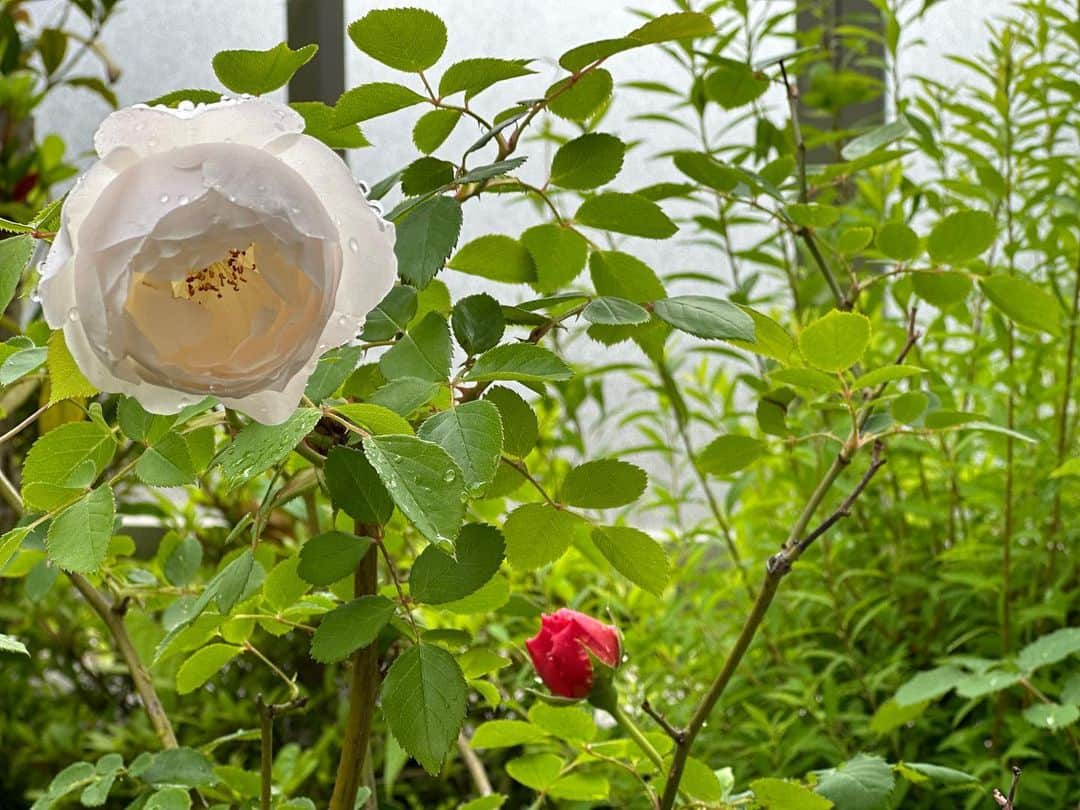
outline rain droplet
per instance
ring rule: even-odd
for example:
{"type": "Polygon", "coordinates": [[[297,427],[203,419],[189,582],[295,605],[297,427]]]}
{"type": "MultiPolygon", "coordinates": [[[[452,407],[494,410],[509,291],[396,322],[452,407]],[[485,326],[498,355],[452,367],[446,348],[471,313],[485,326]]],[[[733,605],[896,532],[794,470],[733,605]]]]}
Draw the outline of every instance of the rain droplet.
{"type": "Polygon", "coordinates": [[[77,309],[73,307],[68,311],[67,316],[68,320],[72,322],[77,322],[80,317],[79,313],[77,309]]]}
{"type": "Polygon", "coordinates": [[[157,137],[150,137],[147,142],[149,147],[154,148],[158,145],[159,141],[157,137]]]}
{"type": "Polygon", "coordinates": [[[348,325],[349,321],[349,317],[346,315],[341,315],[338,319],[338,324],[343,327],[348,325]]]}
{"type": "Polygon", "coordinates": [[[177,109],[183,111],[188,111],[192,110],[196,107],[193,102],[189,100],[181,100],[177,106],[177,109]]]}
{"type": "Polygon", "coordinates": [[[354,253],[359,253],[359,241],[355,238],[350,238],[348,243],[350,250],[354,253]]]}
{"type": "Polygon", "coordinates": [[[443,480],[448,483],[454,481],[456,476],[455,471],[447,469],[443,476],[443,480]]]}
{"type": "Polygon", "coordinates": [[[162,194],[159,199],[159,201],[163,204],[168,203],[168,202],[170,198],[168,194],[162,194]]]}
{"type": "Polygon", "coordinates": [[[292,206],[290,210],[293,215],[298,214],[301,212],[301,208],[296,206],[292,206]]]}
{"type": "Polygon", "coordinates": [[[178,203],[181,205],[186,205],[190,202],[190,198],[186,195],[183,195],[178,198],[178,203]]]}

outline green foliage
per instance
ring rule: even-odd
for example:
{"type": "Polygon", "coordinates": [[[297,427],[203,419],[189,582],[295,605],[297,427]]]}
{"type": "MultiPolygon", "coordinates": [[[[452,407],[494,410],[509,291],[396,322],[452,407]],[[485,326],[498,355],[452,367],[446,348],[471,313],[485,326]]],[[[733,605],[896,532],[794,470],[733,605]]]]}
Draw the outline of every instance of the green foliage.
{"type": "MultiPolygon", "coordinates": [[[[920,3],[880,3],[883,33],[852,17],[834,29],[810,7],[765,9],[738,2],[672,12],[564,51],[552,77],[530,60],[473,54],[468,32],[452,32],[463,59],[442,65],[449,32],[434,12],[411,8],[368,9],[348,30],[359,51],[401,75],[346,90],[335,104],[296,102],[308,133],[339,149],[368,144],[357,124],[380,117],[412,154],[372,191],[395,226],[399,279],[352,344],[323,353],[294,416],[274,428],[251,423],[208,400],[171,417],[150,414],[133,399],[96,393],[28,302],[0,350],[6,519],[0,539],[1,747],[10,755],[0,794],[37,800],[34,806],[257,807],[265,784],[282,810],[328,807],[345,741],[370,724],[371,779],[380,807],[657,807],[674,763],[683,763],[677,806],[863,810],[983,806],[1020,762],[1022,806],[1056,807],[1071,786],[1080,700],[1073,544],[1076,480],[1077,173],[1062,144],[1076,144],[1072,9],[1039,0],[992,24],[987,48],[955,62],[959,83],[873,73],[882,61],[903,66],[920,3]],[[621,662],[611,673],[594,660],[597,706],[562,703],[536,681],[525,645],[541,618],[566,606],[619,626],[621,662]],[[720,695],[689,749],[637,706],[686,727],[712,683],[720,695]],[[670,71],[632,83],[623,69],[642,47],[670,56],[670,71]],[[885,82],[896,114],[879,123],[850,125],[854,106],[881,100],[885,82]],[[147,689],[154,691],[182,746],[163,751],[159,717],[145,712],[147,689]],[[630,96],[646,113],[639,118],[607,116],[630,96]],[[625,712],[607,724],[608,676],[625,712]],[[495,793],[476,797],[478,755],[495,793]],[[782,91],[798,83],[796,128],[782,91]]],[[[7,304],[33,287],[35,234],[57,230],[57,206],[34,213],[63,171],[53,142],[42,142],[26,166],[6,165],[0,183],[39,170],[34,193],[0,212],[0,295],[7,304]]],[[[17,73],[63,76],[73,48],[55,28],[29,38],[6,10],[0,36],[11,120],[24,120],[40,87],[17,73]]],[[[213,68],[233,92],[272,92],[315,54],[280,45],[267,51],[221,51],[213,68]]],[[[175,91],[157,103],[213,100],[211,91],[175,91]]],[[[113,5],[79,0],[98,23],[113,5]]]]}

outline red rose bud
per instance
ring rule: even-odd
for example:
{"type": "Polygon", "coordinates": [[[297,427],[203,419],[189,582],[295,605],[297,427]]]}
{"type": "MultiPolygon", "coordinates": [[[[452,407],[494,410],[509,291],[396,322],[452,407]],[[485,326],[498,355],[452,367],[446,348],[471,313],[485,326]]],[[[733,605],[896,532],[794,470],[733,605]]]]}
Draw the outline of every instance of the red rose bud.
{"type": "Polygon", "coordinates": [[[620,660],[621,646],[617,629],[581,613],[567,609],[561,609],[553,614],[544,614],[538,634],[525,642],[536,671],[553,694],[566,698],[579,699],[589,696],[594,685],[594,671],[590,653],[605,664],[613,668],[617,667],[620,660]]]}

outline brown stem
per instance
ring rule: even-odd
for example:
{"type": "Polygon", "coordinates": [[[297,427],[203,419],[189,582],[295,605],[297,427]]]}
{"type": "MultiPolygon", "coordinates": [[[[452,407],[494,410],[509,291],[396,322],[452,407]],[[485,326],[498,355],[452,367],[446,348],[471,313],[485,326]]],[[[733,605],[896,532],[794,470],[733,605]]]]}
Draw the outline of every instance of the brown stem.
{"type": "Polygon", "coordinates": [[[806,527],[827,492],[849,462],[849,458],[842,452],[838,455],[802,511],[788,538],[779,551],[769,559],[763,583],[753,606],[721,670],[702,699],[677,743],[661,801],[661,810],[669,810],[674,804],[682,777],[693,743],[731,680],[745,654],[751,645],[765,617],[783,578],[809,546],[829,528],[850,512],[852,506],[884,463],[882,442],[874,443],[873,453],[870,465],[858,483],[841,505],[814,530],[803,536],[806,527]]]}
{"type": "Polygon", "coordinates": [[[480,796],[492,796],[493,790],[482,760],[473,750],[463,732],[458,735],[457,743],[460,755],[480,796]]]}
{"type": "Polygon", "coordinates": [[[260,810],[271,810],[273,777],[272,776],[273,754],[273,712],[272,707],[264,702],[261,694],[255,699],[260,713],[261,728],[260,766],[261,774],[260,810]]]}
{"type": "Polygon", "coordinates": [[[156,692],[149,672],[141,660],[123,621],[125,602],[112,603],[81,575],[76,573],[68,573],[69,579],[107,626],[132,678],[134,685],[163,748],[178,748],[178,742],[168,717],[156,692]]]}
{"type": "MultiPolygon", "coordinates": [[[[352,657],[352,669],[349,692],[349,708],[344,737],[329,810],[353,810],[362,775],[370,737],[379,677],[378,666],[378,640],[355,652],[352,657]]],[[[376,594],[377,587],[378,545],[373,543],[357,568],[354,581],[354,592],[357,597],[376,594]]],[[[381,527],[357,525],[357,533],[373,536],[381,534],[381,527]]]]}

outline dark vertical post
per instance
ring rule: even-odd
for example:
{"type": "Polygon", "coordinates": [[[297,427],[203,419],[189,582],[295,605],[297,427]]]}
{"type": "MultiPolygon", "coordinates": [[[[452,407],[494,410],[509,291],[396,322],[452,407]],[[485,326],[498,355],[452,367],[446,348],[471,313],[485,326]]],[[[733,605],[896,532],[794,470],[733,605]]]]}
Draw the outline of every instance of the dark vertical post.
{"type": "MultiPolygon", "coordinates": [[[[882,93],[866,101],[845,106],[833,119],[824,118],[820,110],[802,108],[799,113],[804,123],[819,129],[857,129],[884,123],[886,101],[885,88],[885,55],[883,39],[859,38],[852,34],[837,34],[837,28],[844,25],[857,26],[884,37],[883,15],[871,0],[798,0],[797,27],[802,45],[819,45],[830,53],[830,64],[834,70],[849,70],[873,78],[880,83],[882,93]],[[820,38],[815,37],[810,42],[811,32],[820,33],[820,38]]],[[[835,159],[834,155],[819,148],[811,151],[810,162],[825,162],[835,159]]],[[[799,80],[800,95],[805,95],[811,85],[805,73],[799,80]]]]}
{"type": "Polygon", "coordinates": [[[316,57],[297,72],[288,85],[288,96],[290,101],[320,101],[329,105],[335,104],[345,87],[345,51],[344,0],[287,0],[287,37],[289,46],[294,48],[313,43],[318,44],[319,51],[316,57]]]}

